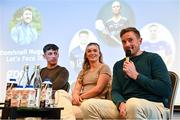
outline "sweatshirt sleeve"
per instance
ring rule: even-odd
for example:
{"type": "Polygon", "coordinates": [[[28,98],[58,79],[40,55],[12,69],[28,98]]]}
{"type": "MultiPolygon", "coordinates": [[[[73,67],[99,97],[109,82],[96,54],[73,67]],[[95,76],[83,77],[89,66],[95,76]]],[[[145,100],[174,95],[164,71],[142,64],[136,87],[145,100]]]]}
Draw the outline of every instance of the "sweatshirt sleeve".
{"type": "Polygon", "coordinates": [[[66,89],[63,87],[67,87],[65,86],[68,81],[69,75],[69,74],[68,70],[64,67],[62,67],[60,72],[56,78],[54,79],[53,86],[54,91],[55,90],[62,89],[66,89]]]}
{"type": "Polygon", "coordinates": [[[152,77],[151,78],[146,76],[146,75],[139,73],[138,77],[137,78],[136,82],[140,85],[145,89],[153,93],[154,94],[159,95],[157,96],[168,97],[171,93],[171,83],[167,68],[166,67],[166,66],[161,57],[157,54],[156,54],[150,59],[151,73],[152,77]]]}

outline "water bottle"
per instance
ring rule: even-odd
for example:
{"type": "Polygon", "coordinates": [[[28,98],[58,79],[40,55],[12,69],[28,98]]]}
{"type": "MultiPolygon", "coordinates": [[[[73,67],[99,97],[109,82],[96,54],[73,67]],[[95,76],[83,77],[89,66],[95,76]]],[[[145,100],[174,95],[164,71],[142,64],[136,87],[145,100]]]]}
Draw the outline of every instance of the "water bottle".
{"type": "Polygon", "coordinates": [[[45,78],[45,79],[42,85],[41,92],[41,107],[53,107],[52,91],[52,84],[50,79],[49,78],[45,78]]]}
{"type": "Polygon", "coordinates": [[[36,101],[35,97],[36,93],[35,95],[35,91],[32,85],[27,85],[22,91],[21,97],[21,101],[20,106],[23,107],[35,107],[35,99],[36,101]]]}
{"type": "Polygon", "coordinates": [[[21,98],[23,87],[24,86],[18,85],[16,87],[12,89],[12,94],[11,101],[11,105],[9,106],[14,107],[20,107],[21,98]]]}
{"type": "Polygon", "coordinates": [[[35,99],[36,99],[35,103],[35,107],[38,107],[39,109],[40,105],[40,100],[41,94],[42,80],[40,74],[40,65],[35,65],[34,69],[34,73],[32,79],[31,78],[31,83],[32,83],[34,88],[36,92],[36,94],[35,99]]]}
{"type": "Polygon", "coordinates": [[[28,82],[30,82],[28,73],[29,71],[29,65],[25,64],[27,65],[24,65],[22,76],[21,76],[19,81],[19,85],[23,86],[24,89],[26,87],[24,86],[31,84],[28,82]]]}
{"type": "Polygon", "coordinates": [[[5,104],[6,107],[10,106],[12,93],[12,89],[16,87],[17,85],[16,79],[12,78],[9,78],[11,79],[7,82],[6,91],[5,104]]]}

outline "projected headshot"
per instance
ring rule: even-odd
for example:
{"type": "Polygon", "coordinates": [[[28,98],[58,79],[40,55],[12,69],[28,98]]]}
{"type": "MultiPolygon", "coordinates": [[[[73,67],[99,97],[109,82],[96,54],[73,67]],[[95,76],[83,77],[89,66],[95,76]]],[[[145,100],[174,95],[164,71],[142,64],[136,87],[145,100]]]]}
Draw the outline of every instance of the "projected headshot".
{"type": "Polygon", "coordinates": [[[39,33],[41,30],[41,22],[40,15],[35,8],[31,7],[25,7],[18,9],[15,13],[13,17],[11,22],[10,23],[10,33],[12,38],[15,43],[22,45],[27,45],[34,41],[36,41],[38,39],[39,33]]]}
{"type": "MultiPolygon", "coordinates": [[[[113,46],[117,46],[121,45],[120,36],[119,38],[120,32],[123,28],[129,27],[127,26],[131,26],[131,24],[128,19],[128,18],[123,15],[123,11],[121,11],[124,6],[120,3],[121,2],[116,0],[112,2],[110,6],[111,8],[111,13],[110,18],[108,15],[108,18],[103,20],[103,18],[101,18],[101,17],[96,20],[95,25],[96,28],[99,33],[103,38],[103,39],[108,45],[113,46]]],[[[126,7],[127,11],[129,11],[128,8],[127,9],[126,7]]],[[[106,10],[102,11],[100,12],[104,12],[106,10]]],[[[107,6],[106,8],[108,9],[107,6]]],[[[133,19],[132,17],[131,20],[133,19]]],[[[100,13],[102,14],[104,13],[100,13]]],[[[129,14],[128,12],[127,14],[129,14]]]]}
{"type": "Polygon", "coordinates": [[[95,36],[90,30],[86,29],[82,29],[80,30],[76,33],[71,41],[69,49],[69,53],[70,65],[72,66],[76,73],[79,73],[82,68],[82,66],[84,58],[83,59],[84,55],[85,49],[88,43],[92,42],[96,42],[96,43],[98,42],[96,37],[95,36]]]}
{"type": "Polygon", "coordinates": [[[158,23],[152,23],[148,24],[142,28],[141,32],[143,40],[144,40],[142,44],[142,49],[149,51],[155,52],[159,54],[162,57],[168,68],[172,68],[171,67],[173,64],[175,56],[175,42],[170,32],[167,28],[162,25],[158,23]]]}

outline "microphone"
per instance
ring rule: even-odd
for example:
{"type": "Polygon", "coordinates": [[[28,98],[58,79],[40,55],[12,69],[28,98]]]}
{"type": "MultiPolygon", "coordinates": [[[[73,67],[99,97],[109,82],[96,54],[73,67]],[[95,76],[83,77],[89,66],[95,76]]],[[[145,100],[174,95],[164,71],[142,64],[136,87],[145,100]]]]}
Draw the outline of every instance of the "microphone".
{"type": "MultiPolygon", "coordinates": [[[[125,56],[125,61],[130,61],[131,51],[132,50],[126,50],[125,52],[126,58],[125,56]]],[[[127,74],[125,73],[124,72],[124,76],[127,80],[129,78],[127,74]]]]}
{"type": "Polygon", "coordinates": [[[129,57],[131,56],[131,50],[126,50],[125,53],[126,57],[125,58],[126,61],[129,61],[129,57]]]}

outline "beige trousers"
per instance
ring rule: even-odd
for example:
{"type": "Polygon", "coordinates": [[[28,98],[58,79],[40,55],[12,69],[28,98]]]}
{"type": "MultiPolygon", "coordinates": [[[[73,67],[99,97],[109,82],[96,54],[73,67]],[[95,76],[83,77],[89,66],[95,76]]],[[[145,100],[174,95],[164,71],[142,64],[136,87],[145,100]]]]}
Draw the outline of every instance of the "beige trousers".
{"type": "MultiPolygon", "coordinates": [[[[144,99],[132,98],[126,102],[126,119],[129,120],[153,120],[157,119],[159,120],[166,119],[167,112],[167,108],[164,108],[164,106],[162,103],[152,102],[144,99]]],[[[85,101],[84,101],[81,107],[82,113],[83,111],[84,118],[89,119],[120,119],[119,116],[119,111],[118,111],[116,106],[115,105],[111,100],[95,99],[90,99],[85,101]]]]}
{"type": "Polygon", "coordinates": [[[167,119],[167,115],[169,111],[166,110],[168,109],[164,107],[163,103],[154,102],[143,99],[133,98],[129,99],[126,103],[126,109],[127,119],[131,120],[132,119],[149,120],[156,120],[154,119],[158,120],[167,119]]]}
{"type": "Polygon", "coordinates": [[[115,105],[111,100],[99,99],[95,99],[91,98],[93,99],[89,99],[85,101],[81,104],[81,109],[85,119],[99,119],[97,120],[106,119],[119,119],[119,111],[118,111],[116,106],[115,105]]]}
{"type": "Polygon", "coordinates": [[[62,107],[65,109],[61,111],[61,119],[64,120],[75,120],[77,118],[83,118],[82,115],[82,114],[81,110],[79,106],[76,106],[72,105],[71,101],[72,101],[71,95],[69,95],[66,91],[62,90],[58,90],[57,92],[56,90],[55,97],[55,106],[58,107],[62,107]]]}

